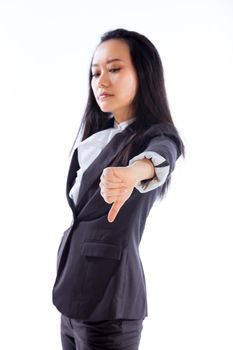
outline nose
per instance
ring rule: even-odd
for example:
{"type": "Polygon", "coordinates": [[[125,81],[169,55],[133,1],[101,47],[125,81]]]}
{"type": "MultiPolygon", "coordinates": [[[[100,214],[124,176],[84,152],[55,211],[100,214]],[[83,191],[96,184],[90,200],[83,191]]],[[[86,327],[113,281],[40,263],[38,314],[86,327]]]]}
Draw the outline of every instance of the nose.
{"type": "Polygon", "coordinates": [[[102,73],[99,77],[98,81],[98,85],[99,87],[104,86],[108,86],[109,84],[109,79],[107,74],[106,73],[102,73]]]}

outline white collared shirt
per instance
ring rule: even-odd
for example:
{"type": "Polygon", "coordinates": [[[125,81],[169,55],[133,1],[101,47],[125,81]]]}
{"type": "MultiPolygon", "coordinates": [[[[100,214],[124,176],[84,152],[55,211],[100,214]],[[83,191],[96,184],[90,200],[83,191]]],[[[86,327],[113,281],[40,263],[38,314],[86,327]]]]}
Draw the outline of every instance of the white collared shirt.
{"type": "MultiPolygon", "coordinates": [[[[78,161],[81,168],[77,171],[77,175],[74,183],[69,193],[69,195],[73,200],[75,204],[77,203],[78,195],[81,182],[83,174],[85,171],[110,141],[117,133],[121,132],[130,124],[136,119],[132,118],[128,120],[117,124],[115,119],[113,127],[97,132],[93,134],[84,140],[78,142],[75,148],[78,148],[78,161]]],[[[138,191],[142,193],[150,191],[158,187],[163,184],[166,180],[167,176],[169,172],[169,165],[157,168],[156,167],[165,161],[163,157],[155,152],[147,151],[141,153],[133,158],[129,160],[129,165],[136,161],[144,158],[151,159],[155,167],[155,168],[156,176],[152,179],[142,184],[140,181],[135,187],[138,191]]]]}

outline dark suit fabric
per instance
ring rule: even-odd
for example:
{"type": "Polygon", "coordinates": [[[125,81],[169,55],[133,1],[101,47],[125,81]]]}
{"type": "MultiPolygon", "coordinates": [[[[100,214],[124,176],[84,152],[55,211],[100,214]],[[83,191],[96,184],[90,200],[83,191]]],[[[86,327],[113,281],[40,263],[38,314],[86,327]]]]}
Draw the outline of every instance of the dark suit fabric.
{"type": "MultiPolygon", "coordinates": [[[[133,190],[132,194],[122,207],[113,223],[108,222],[107,215],[111,205],[106,203],[100,194],[99,182],[101,174],[104,168],[110,166],[122,150],[131,142],[134,132],[132,127],[128,126],[124,131],[114,136],[100,154],[88,168],[83,175],[77,205],[73,203],[68,194],[73,184],[79,166],[77,155],[77,148],[73,153],[68,174],[66,191],[67,199],[73,213],[73,221],[71,225],[63,234],[58,251],[57,266],[57,274],[53,289],[53,302],[59,311],[67,317],[91,321],[121,319],[143,319],[147,314],[147,303],[145,278],[138,250],[147,217],[153,204],[160,193],[161,187],[145,193],[140,193],[137,189],[133,190]]],[[[170,167],[170,175],[174,168],[176,160],[180,156],[179,149],[179,137],[172,127],[160,125],[151,126],[129,155],[134,156],[144,151],[155,151],[165,158],[170,167]]]]}
{"type": "Polygon", "coordinates": [[[61,318],[61,341],[63,350],[94,350],[137,350],[140,342],[142,327],[143,329],[143,320],[124,320],[120,319],[116,320],[90,321],[82,321],[74,319],[70,319],[62,315],[61,318]]]}

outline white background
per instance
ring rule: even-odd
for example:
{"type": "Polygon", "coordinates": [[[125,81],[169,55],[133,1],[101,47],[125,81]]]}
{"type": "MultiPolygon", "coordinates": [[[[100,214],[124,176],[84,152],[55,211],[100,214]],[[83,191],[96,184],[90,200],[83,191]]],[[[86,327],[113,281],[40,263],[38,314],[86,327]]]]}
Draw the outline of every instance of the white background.
{"type": "Polygon", "coordinates": [[[59,313],[52,304],[51,293],[55,277],[56,254],[61,235],[71,221],[71,212],[65,199],[65,185],[68,166],[68,156],[86,103],[88,68],[91,56],[101,34],[108,30],[120,27],[140,32],[145,35],[155,44],[163,60],[168,98],[173,117],[186,145],[186,160],[178,160],[169,193],[164,201],[154,206],[148,219],[140,249],[147,282],[149,315],[144,322],[140,350],[223,350],[233,350],[233,304],[232,183],[233,173],[232,169],[233,67],[233,4],[231,0],[159,1],[92,1],[52,0],[24,1],[0,0],[0,119],[0,159],[1,169],[0,192],[1,206],[0,235],[1,239],[0,252],[0,349],[47,350],[61,349],[59,327],[59,313]]]}

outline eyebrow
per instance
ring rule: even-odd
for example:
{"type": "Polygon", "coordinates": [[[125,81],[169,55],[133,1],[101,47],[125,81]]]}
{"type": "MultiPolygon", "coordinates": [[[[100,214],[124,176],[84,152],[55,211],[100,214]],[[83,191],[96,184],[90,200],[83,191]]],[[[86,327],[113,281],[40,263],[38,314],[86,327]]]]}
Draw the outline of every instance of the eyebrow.
{"type": "MultiPolygon", "coordinates": [[[[107,64],[113,62],[118,61],[122,61],[122,60],[118,58],[113,58],[115,59],[110,59],[106,61],[107,64]]],[[[97,64],[92,64],[92,67],[96,67],[100,65],[97,64]]]]}

